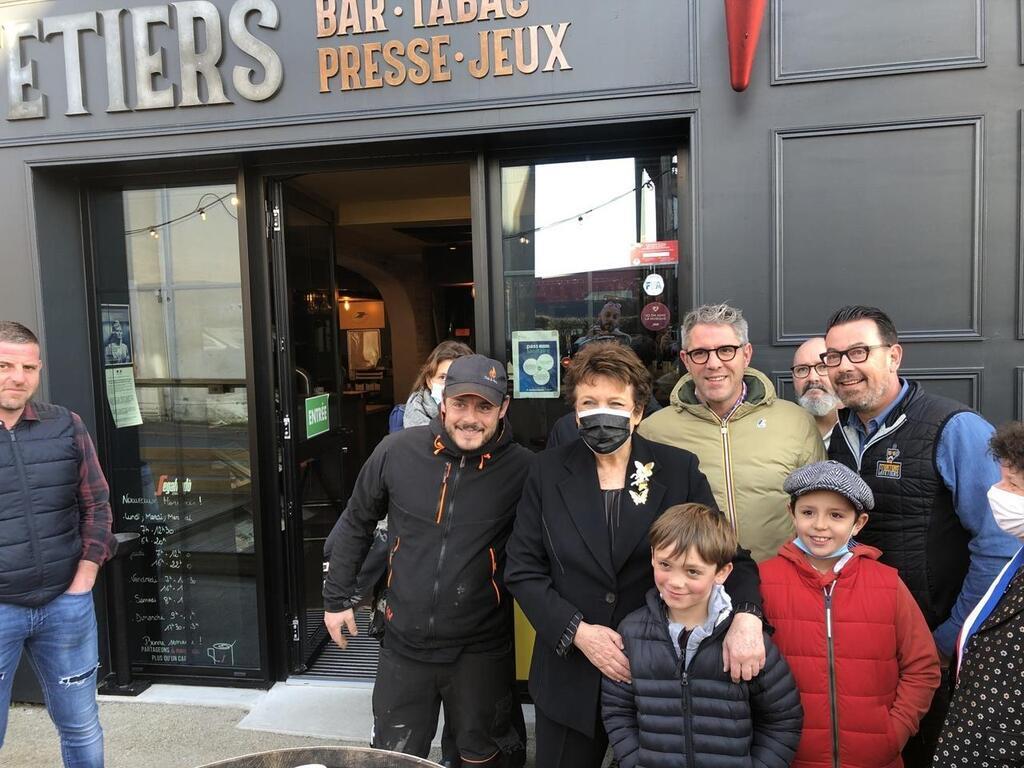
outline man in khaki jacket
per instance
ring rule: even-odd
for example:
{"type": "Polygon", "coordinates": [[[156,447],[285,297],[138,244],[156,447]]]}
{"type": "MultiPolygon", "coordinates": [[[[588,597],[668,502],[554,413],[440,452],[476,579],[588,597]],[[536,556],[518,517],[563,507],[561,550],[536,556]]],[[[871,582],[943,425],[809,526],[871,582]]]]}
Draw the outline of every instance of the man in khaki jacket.
{"type": "Polygon", "coordinates": [[[683,350],[679,353],[688,372],[673,389],[669,407],[653,414],[640,424],[638,433],[651,440],[684,448],[696,454],[721,509],[725,512],[736,529],[742,546],[750,550],[756,562],[775,556],[780,546],[795,536],[787,506],[788,498],[782,488],[784,479],[797,468],[826,458],[825,448],[812,416],[794,403],[778,399],[773,384],[765,375],[749,366],[752,355],[747,323],[740,310],[724,304],[702,306],[690,312],[683,321],[683,350]]]}

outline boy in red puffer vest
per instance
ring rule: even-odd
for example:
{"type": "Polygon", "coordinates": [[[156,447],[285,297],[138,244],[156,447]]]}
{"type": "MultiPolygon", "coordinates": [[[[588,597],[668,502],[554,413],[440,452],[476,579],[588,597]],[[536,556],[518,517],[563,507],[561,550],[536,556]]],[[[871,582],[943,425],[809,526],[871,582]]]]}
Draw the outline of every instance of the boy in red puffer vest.
{"type": "Polygon", "coordinates": [[[939,660],[933,639],[920,609],[894,569],[879,562],[880,550],[856,543],[852,537],[864,527],[874,503],[872,492],[857,473],[834,461],[812,463],[792,473],[784,483],[797,533],[796,539],[780,548],[779,555],[759,565],[766,621],[776,628],[773,640],[788,661],[799,689],[806,719],[793,768],[902,768],[901,750],[917,729],[940,682],[939,660]]]}

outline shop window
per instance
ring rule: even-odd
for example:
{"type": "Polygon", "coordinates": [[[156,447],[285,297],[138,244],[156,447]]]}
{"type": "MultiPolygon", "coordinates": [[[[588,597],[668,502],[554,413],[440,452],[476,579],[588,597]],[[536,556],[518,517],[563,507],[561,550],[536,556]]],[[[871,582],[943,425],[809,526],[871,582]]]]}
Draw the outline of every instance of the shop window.
{"type": "Polygon", "coordinates": [[[250,472],[249,405],[236,191],[233,185],[188,186],[96,191],[91,198],[104,406],[104,445],[117,530],[140,532],[144,546],[126,562],[127,625],[131,664],[142,672],[196,675],[259,676],[261,643],[257,610],[253,492],[250,472]]]}
{"type": "Polygon", "coordinates": [[[517,438],[534,448],[543,447],[550,424],[568,408],[559,401],[561,373],[571,356],[592,340],[606,340],[630,346],[653,374],[656,397],[664,404],[678,376],[680,290],[679,171],[676,155],[658,154],[582,161],[503,166],[501,174],[507,358],[514,383],[513,424],[517,438]]]}

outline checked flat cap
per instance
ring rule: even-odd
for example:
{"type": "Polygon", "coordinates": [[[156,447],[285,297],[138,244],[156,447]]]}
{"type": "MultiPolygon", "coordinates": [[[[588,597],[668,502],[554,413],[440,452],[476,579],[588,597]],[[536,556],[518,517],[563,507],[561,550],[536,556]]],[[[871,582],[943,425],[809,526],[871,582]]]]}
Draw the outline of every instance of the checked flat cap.
{"type": "Polygon", "coordinates": [[[793,497],[819,490],[828,490],[839,494],[847,498],[858,512],[874,509],[873,492],[858,474],[839,462],[830,460],[809,464],[791,473],[784,482],[783,487],[784,491],[793,497]]]}

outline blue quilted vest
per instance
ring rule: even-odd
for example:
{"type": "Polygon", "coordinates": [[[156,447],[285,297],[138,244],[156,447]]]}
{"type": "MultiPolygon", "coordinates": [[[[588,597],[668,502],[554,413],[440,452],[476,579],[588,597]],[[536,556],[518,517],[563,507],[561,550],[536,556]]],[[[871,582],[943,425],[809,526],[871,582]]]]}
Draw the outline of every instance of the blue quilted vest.
{"type": "Polygon", "coordinates": [[[66,590],[74,577],[82,552],[77,494],[80,456],[74,440],[74,426],[71,413],[63,407],[33,402],[39,420],[21,420],[12,431],[0,427],[0,602],[33,607],[45,604],[66,590]]]}

